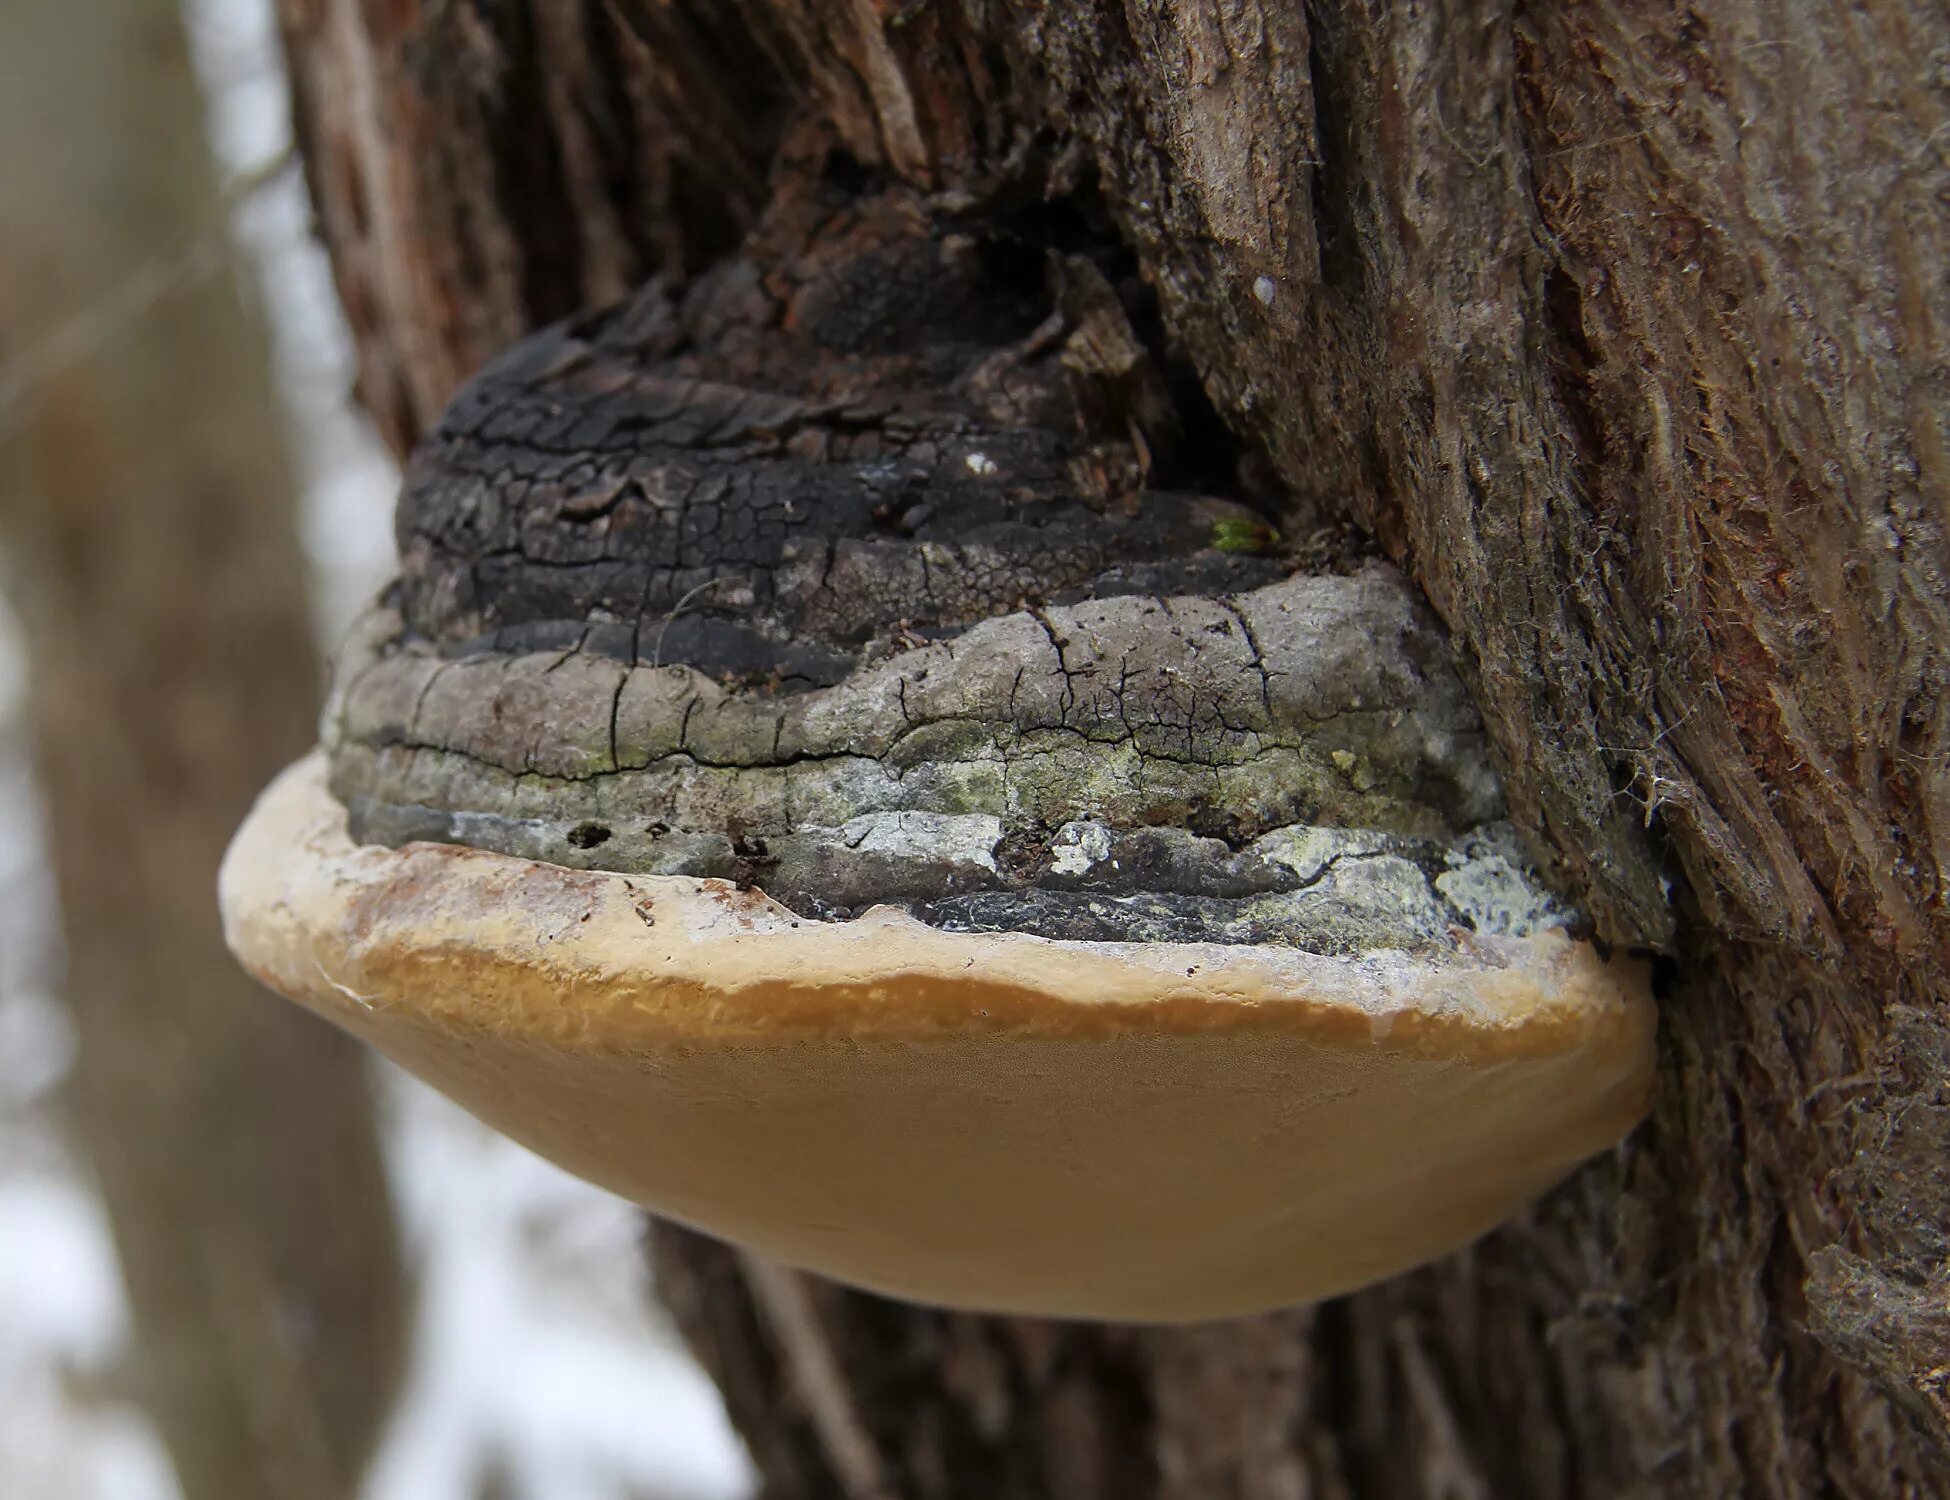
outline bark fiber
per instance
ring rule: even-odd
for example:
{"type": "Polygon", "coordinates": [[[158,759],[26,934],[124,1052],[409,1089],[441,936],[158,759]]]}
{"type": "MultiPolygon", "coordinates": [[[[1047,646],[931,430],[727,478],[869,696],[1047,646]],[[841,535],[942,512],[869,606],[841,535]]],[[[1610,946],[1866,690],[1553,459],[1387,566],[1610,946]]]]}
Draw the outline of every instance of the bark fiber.
{"type": "Polygon", "coordinates": [[[313,190],[361,350],[361,394],[403,449],[466,376],[518,334],[661,273],[708,266],[806,166],[790,145],[817,121],[868,175],[980,210],[1036,202],[1128,253],[1158,303],[1163,348],[1188,363],[1282,506],[1284,531],[1353,522],[1407,569],[1449,628],[1533,850],[1607,940],[1669,953],[1664,1074],[1650,1124],[1524,1219],[1449,1262],[1339,1303],[1231,1327],[1157,1331],[1033,1325],[920,1312],[759,1270],[675,1230],[657,1235],[663,1287],[748,1437],[774,1496],[1487,1496],[1940,1494],[1950,1446],[1950,1101],[1944,1087],[1950,789],[1945,499],[1950,483],[1950,14],[1923,0],[1432,4],[954,0],[722,6],[651,0],[283,0],[313,190]]]}

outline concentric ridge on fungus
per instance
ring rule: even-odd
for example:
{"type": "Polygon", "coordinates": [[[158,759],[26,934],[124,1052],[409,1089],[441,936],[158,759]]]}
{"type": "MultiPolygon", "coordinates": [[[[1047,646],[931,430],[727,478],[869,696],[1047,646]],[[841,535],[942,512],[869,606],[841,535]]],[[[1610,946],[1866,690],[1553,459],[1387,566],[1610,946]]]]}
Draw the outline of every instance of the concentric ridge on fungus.
{"type": "Polygon", "coordinates": [[[378,611],[349,656],[328,720],[336,789],[365,840],[439,839],[579,867],[747,880],[805,915],[842,915],[894,901],[936,925],[1087,938],[1283,942],[1332,953],[1442,940],[1452,928],[1522,934],[1565,917],[1530,881],[1500,811],[1478,728],[1435,639],[1392,577],[1375,572],[1350,578],[1294,578],[1230,600],[1117,598],[991,619],[948,641],[900,653],[833,686],[785,696],[727,689],[691,668],[542,653],[445,658],[430,647],[398,645],[396,617],[378,611]]]}
{"type": "Polygon", "coordinates": [[[1529,875],[1502,814],[1482,732],[1437,631],[1397,576],[1378,563],[1350,574],[1287,577],[1277,560],[1231,549],[1247,510],[1236,502],[1132,482],[1129,418],[1106,435],[1092,424],[1111,376],[1078,353],[1129,327],[1101,296],[1062,340],[987,276],[974,252],[884,204],[838,230],[848,293],[901,302],[908,321],[887,329],[817,278],[780,298],[740,263],[679,295],[653,285],[629,305],[519,344],[464,391],[414,459],[401,507],[403,581],[347,643],[325,725],[333,782],[361,839],[450,841],[579,867],[725,878],[756,886],[805,916],[842,917],[888,902],[949,930],[1013,930],[1072,938],[1283,943],[1329,953],[1449,942],[1456,931],[1528,932],[1569,919],[1529,875]]]}

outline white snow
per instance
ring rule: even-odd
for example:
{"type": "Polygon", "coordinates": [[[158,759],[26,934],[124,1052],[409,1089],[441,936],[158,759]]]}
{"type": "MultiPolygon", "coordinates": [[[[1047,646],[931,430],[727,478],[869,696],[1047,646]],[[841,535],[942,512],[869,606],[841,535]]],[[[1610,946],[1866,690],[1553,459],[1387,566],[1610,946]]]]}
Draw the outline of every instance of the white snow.
{"type": "Polygon", "coordinates": [[[568,1176],[476,1123],[456,1107],[389,1069],[391,1162],[399,1204],[418,1279],[416,1354],[397,1416],[370,1477],[366,1500],[432,1500],[473,1495],[488,1464],[498,1464],[519,1494],[558,1500],[618,1500],[648,1492],[678,1500],[724,1500],[752,1489],[750,1469],[714,1390],[690,1361],[649,1301],[641,1253],[642,1217],[634,1208],[568,1176]]]}

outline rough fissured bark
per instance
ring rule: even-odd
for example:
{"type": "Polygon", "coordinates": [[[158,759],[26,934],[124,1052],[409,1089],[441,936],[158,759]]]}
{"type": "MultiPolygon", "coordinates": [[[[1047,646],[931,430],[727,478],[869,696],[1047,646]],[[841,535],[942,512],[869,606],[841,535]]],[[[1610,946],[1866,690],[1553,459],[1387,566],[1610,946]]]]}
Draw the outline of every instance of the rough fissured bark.
{"type": "Polygon", "coordinates": [[[661,1237],[666,1286],[781,1494],[1927,1494],[1945,1454],[1946,1148],[1943,877],[1950,823],[1945,754],[1945,317],[1950,314],[1950,19],[1930,4],[1660,5],[1113,3],[687,7],[639,3],[367,8],[287,3],[322,223],[360,333],[366,390],[403,444],[466,374],[515,334],[658,270],[698,267],[757,214],[782,121],[822,117],[865,169],[934,193],[1065,205],[1135,255],[1170,339],[1284,496],[1286,530],[1351,518],[1404,564],[1450,627],[1534,849],[1609,940],[1668,951],[1667,1060],[1654,1120],[1621,1152],[1464,1257],[1338,1304],[1235,1328],[1161,1332],[1052,1328],[913,1312],[823,1287],[786,1306],[701,1241],[661,1237]],[[672,213],[674,180],[694,185],[713,213],[672,213]],[[722,159],[715,179],[694,171],[704,140],[722,159]]]}

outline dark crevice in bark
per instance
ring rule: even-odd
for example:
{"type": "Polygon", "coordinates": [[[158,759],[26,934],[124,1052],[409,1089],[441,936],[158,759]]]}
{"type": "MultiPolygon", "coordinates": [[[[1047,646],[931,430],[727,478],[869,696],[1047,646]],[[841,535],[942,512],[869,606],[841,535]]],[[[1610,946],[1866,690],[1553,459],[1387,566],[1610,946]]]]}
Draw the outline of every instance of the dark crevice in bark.
{"type": "Polygon", "coordinates": [[[1604,440],[1589,383],[1593,356],[1583,328],[1581,293],[1574,279],[1561,267],[1552,267],[1544,275],[1542,298],[1546,318],[1545,329],[1552,348],[1547,362],[1555,377],[1556,394],[1570,424],[1577,460],[1576,471],[1580,476],[1579,488],[1589,504],[1597,498],[1590,495],[1587,480],[1596,473],[1604,452],[1604,440]]]}
{"type": "Polygon", "coordinates": [[[1329,294],[1356,284],[1361,274],[1361,253],[1350,200],[1356,181],[1350,167],[1353,146],[1347,135],[1354,113],[1341,87],[1343,72],[1329,58],[1338,41],[1335,32],[1344,23],[1337,6],[1311,0],[1306,6],[1308,72],[1311,84],[1316,160],[1310,164],[1309,179],[1312,231],[1316,240],[1321,286],[1329,294]]]}
{"type": "Polygon", "coordinates": [[[1249,445],[1217,410],[1189,353],[1168,329],[1155,287],[1146,279],[1140,254],[1115,219],[1094,169],[1085,169],[1056,191],[1053,184],[1029,182],[1019,203],[1006,196],[969,222],[999,279],[1014,285],[1027,302],[1047,303],[1054,293],[1061,311],[1067,298],[1075,321],[1082,292],[1064,270],[1072,258],[1089,266],[1102,278],[1149,363],[1154,391],[1119,390],[1112,399],[1131,408],[1128,420],[1150,425],[1147,480],[1153,488],[1192,490],[1239,499],[1274,521],[1287,501],[1249,445]]]}
{"type": "Polygon", "coordinates": [[[763,191],[764,175],[801,104],[800,91],[783,70],[775,43],[753,18],[724,7],[680,8],[637,0],[602,0],[603,36],[619,41],[618,23],[642,49],[647,66],[657,71],[647,85],[622,68],[613,69],[616,90],[636,89],[625,101],[633,128],[619,140],[615,172],[638,185],[638,192],[616,195],[620,216],[643,254],[643,265],[697,271],[732,252],[749,228],[763,191]],[[654,130],[670,144],[645,169],[644,130],[654,130]],[[713,114],[692,113],[687,102],[709,89],[713,114]],[[645,92],[652,97],[653,118],[641,119],[645,92]]]}
{"type": "MultiPolygon", "coordinates": [[[[652,196],[643,175],[645,164],[634,149],[633,106],[622,70],[598,67],[580,104],[588,127],[603,195],[617,210],[618,225],[640,265],[656,265],[662,256],[652,226],[630,208],[652,196]]],[[[671,194],[690,233],[715,257],[738,232],[738,227],[723,223],[724,195],[720,189],[701,202],[692,202],[679,190],[671,194]]],[[[613,0],[579,0],[582,44],[594,59],[614,56],[624,42],[613,0]]]]}
{"type": "MultiPolygon", "coordinates": [[[[476,84],[490,147],[497,222],[545,227],[519,237],[521,307],[530,322],[546,322],[573,310],[578,303],[583,253],[581,225],[566,187],[564,151],[548,107],[535,24],[525,8],[462,0],[449,24],[453,39],[464,50],[470,45],[458,35],[464,28],[479,27],[484,44],[476,65],[489,75],[476,84]]],[[[418,65],[432,76],[451,65],[452,55],[427,55],[418,65]]]]}

